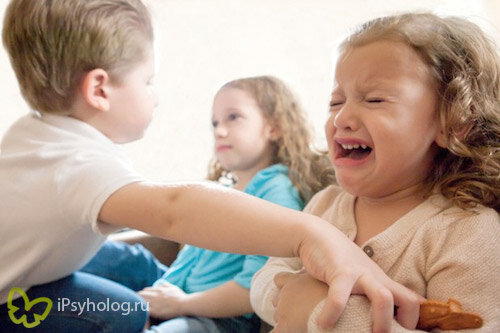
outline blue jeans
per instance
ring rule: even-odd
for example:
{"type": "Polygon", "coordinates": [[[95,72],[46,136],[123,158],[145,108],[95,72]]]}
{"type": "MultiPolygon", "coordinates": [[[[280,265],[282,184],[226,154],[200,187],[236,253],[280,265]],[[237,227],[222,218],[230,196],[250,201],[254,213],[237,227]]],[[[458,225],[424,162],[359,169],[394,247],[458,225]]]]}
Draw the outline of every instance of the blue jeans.
{"type": "MultiPolygon", "coordinates": [[[[31,287],[26,293],[30,300],[40,297],[47,297],[52,301],[53,305],[47,317],[36,326],[32,328],[26,328],[21,324],[14,324],[9,317],[7,304],[0,305],[0,332],[79,332],[112,333],[141,332],[145,325],[148,315],[146,302],[135,292],[151,285],[166,271],[167,267],[158,262],[151,253],[140,245],[131,246],[125,243],[111,242],[106,242],[92,260],[81,270],[59,280],[45,284],[31,287]]],[[[20,309],[15,312],[15,318],[21,318],[24,312],[27,316],[27,322],[31,323],[36,319],[32,313],[43,313],[45,308],[43,304],[36,304],[30,312],[25,312],[25,306],[23,298],[18,298],[11,303],[20,309]]]]}
{"type": "MultiPolygon", "coordinates": [[[[260,320],[255,314],[250,318],[241,317],[227,318],[217,318],[195,317],[177,317],[151,326],[150,329],[145,331],[145,333],[236,333],[258,333],[260,330],[260,320]]],[[[154,324],[155,320],[152,320],[152,324],[154,324]]]]}
{"type": "MultiPolygon", "coordinates": [[[[106,242],[96,256],[82,270],[86,272],[95,274],[120,283],[135,291],[139,291],[148,286],[152,286],[154,282],[160,278],[167,269],[167,267],[158,262],[150,252],[139,245],[131,246],[123,243],[113,242],[106,242]]],[[[260,319],[254,314],[250,319],[242,316],[230,318],[182,317],[175,318],[165,321],[151,318],[151,326],[147,333],[246,333],[260,332],[260,319]]]]}

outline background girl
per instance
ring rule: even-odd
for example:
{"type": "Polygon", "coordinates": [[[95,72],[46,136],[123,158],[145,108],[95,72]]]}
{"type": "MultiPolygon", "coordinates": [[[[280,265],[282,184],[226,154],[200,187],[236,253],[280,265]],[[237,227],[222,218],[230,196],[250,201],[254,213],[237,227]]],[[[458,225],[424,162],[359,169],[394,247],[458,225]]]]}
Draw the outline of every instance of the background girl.
{"type": "MultiPolygon", "coordinates": [[[[233,188],[286,207],[301,210],[314,193],[334,181],[333,170],[326,155],[311,149],[311,136],[304,113],[293,95],[283,82],[271,76],[261,76],[234,80],[224,85],[214,97],[212,120],[215,142],[215,155],[210,167],[208,178],[215,181],[229,180],[233,188]]],[[[254,273],[263,266],[268,257],[222,253],[186,245],[164,276],[151,287],[138,292],[149,303],[151,316],[158,325],[150,327],[153,332],[257,332],[261,321],[252,313],[249,297],[250,282],[254,273]]]]}

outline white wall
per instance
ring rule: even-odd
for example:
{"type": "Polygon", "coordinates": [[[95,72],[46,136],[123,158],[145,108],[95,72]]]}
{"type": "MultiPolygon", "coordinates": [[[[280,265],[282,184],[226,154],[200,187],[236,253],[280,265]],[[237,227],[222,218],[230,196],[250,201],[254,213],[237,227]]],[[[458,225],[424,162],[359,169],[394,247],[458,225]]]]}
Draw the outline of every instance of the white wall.
{"type": "MultiPolygon", "coordinates": [[[[441,13],[465,16],[479,24],[496,40],[500,40],[500,4],[494,0],[385,0],[352,0],[346,1],[320,0],[146,0],[153,14],[156,27],[156,40],[159,51],[158,70],[155,82],[160,102],[153,121],[143,140],[123,146],[138,170],[154,180],[197,180],[205,176],[207,164],[212,154],[212,140],[210,124],[211,105],[213,96],[219,87],[228,80],[246,76],[268,74],[280,77],[295,91],[308,113],[317,133],[317,142],[323,142],[322,126],[326,116],[332,78],[332,61],[336,42],[357,24],[377,16],[408,10],[431,10],[441,13]]],[[[14,120],[29,111],[19,93],[16,80],[9,63],[5,50],[0,49],[0,136],[14,120]]],[[[0,6],[0,14],[2,18],[7,1],[3,0],[0,6]]]]}

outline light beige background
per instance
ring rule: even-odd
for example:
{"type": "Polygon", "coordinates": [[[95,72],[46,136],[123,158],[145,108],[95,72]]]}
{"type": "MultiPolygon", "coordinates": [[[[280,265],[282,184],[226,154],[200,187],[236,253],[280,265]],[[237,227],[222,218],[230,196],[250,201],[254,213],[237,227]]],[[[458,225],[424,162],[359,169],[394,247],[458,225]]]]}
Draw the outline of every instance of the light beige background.
{"type": "MultiPolygon", "coordinates": [[[[336,43],[356,25],[373,17],[410,10],[431,10],[438,13],[465,16],[482,26],[494,40],[500,41],[500,1],[492,0],[350,0],[346,1],[324,0],[146,0],[155,20],[158,68],[155,81],[160,103],[144,139],[123,146],[138,170],[152,179],[166,181],[195,180],[204,179],[213,144],[210,123],[212,98],[220,86],[227,81],[238,77],[268,74],[275,75],[287,82],[297,95],[305,108],[316,131],[318,144],[324,146],[323,123],[326,118],[328,101],[331,86],[336,43]]],[[[0,135],[3,135],[13,121],[29,111],[20,94],[5,51],[2,46],[0,53],[0,135]]],[[[0,13],[2,20],[7,1],[1,0],[0,13]]]]}

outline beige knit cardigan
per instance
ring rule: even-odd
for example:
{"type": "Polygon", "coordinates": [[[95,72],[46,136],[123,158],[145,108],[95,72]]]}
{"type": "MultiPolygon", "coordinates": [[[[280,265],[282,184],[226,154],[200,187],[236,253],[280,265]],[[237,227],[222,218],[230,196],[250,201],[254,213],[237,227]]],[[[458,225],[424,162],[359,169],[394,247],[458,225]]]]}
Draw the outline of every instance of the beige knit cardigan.
{"type": "MultiPolygon", "coordinates": [[[[475,312],[482,316],[484,324],[480,332],[500,332],[500,217],[496,211],[482,207],[478,207],[475,214],[467,213],[451,205],[449,201],[440,195],[434,195],[399,219],[387,229],[369,240],[361,246],[386,273],[389,277],[426,297],[445,301],[449,298],[455,298],[462,302],[464,311],[475,312]]],[[[305,211],[321,217],[330,222],[342,231],[353,241],[356,236],[356,224],[354,218],[354,197],[336,186],[330,186],[316,195],[306,207],[305,211]]],[[[272,280],[276,273],[284,271],[296,271],[302,268],[299,258],[271,258],[265,266],[254,276],[251,287],[251,301],[256,313],[268,323],[274,325],[272,300],[277,290],[272,280]]],[[[332,332],[371,332],[370,302],[365,296],[352,295],[345,310],[332,332]]],[[[308,332],[323,332],[315,323],[324,302],[320,302],[311,313],[308,324],[308,332]]],[[[393,319],[393,332],[408,332],[393,319]]],[[[462,330],[463,333],[477,330],[462,330]]]]}

